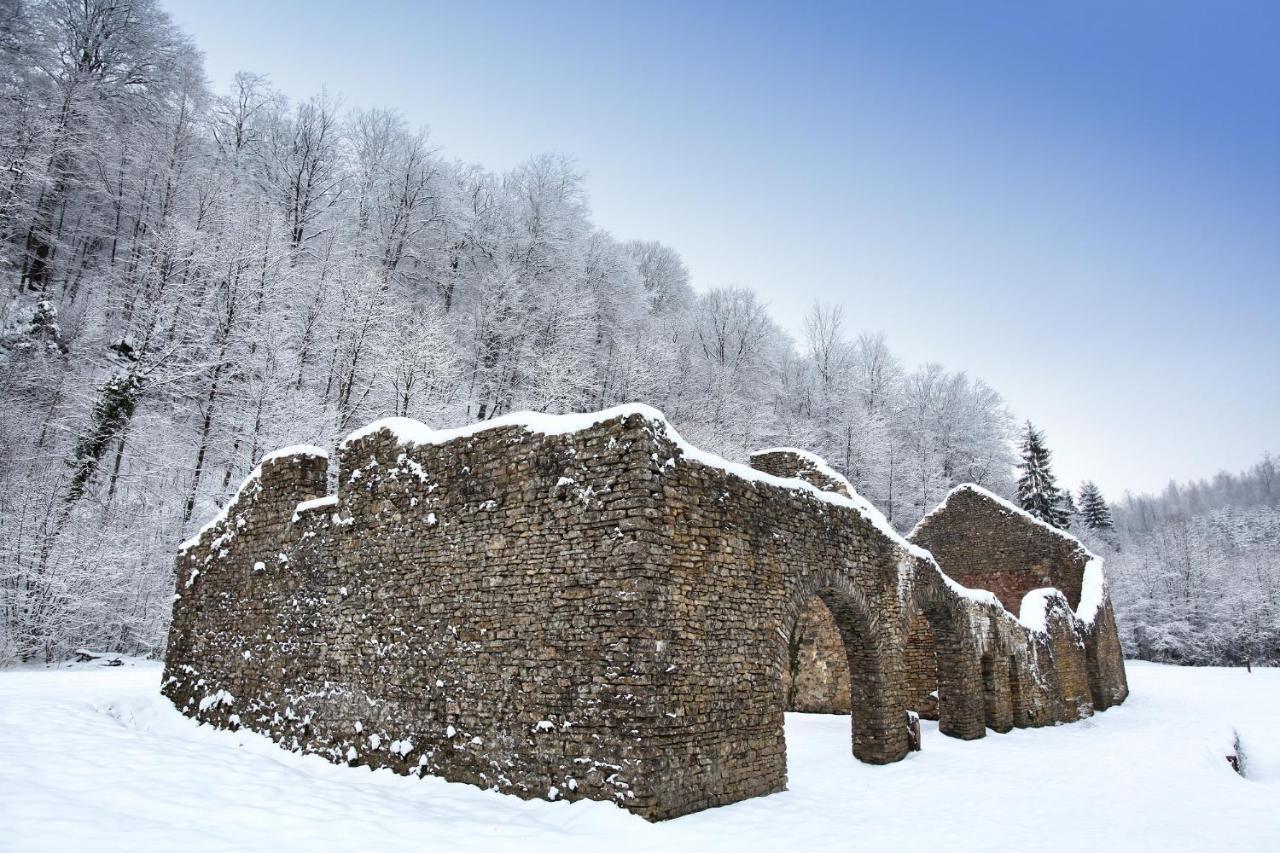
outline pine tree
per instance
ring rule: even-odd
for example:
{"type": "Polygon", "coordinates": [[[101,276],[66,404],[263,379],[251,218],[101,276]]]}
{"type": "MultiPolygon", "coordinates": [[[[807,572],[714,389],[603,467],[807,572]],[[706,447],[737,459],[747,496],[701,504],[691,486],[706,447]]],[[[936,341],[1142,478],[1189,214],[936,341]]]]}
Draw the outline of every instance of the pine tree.
{"type": "Polygon", "coordinates": [[[1070,490],[1066,488],[1060,490],[1061,501],[1060,505],[1065,521],[1064,528],[1068,528],[1076,524],[1080,514],[1080,512],[1070,490]]]}
{"type": "Polygon", "coordinates": [[[1111,531],[1114,526],[1110,510],[1097,485],[1091,481],[1087,481],[1081,487],[1080,495],[1081,515],[1085,526],[1092,530],[1103,531],[1111,531]]]}
{"type": "Polygon", "coordinates": [[[1021,448],[1022,462],[1017,466],[1021,472],[1017,484],[1017,497],[1022,508],[1032,515],[1058,528],[1065,528],[1070,521],[1063,507],[1063,498],[1051,469],[1051,454],[1045,444],[1043,435],[1028,421],[1026,425],[1021,448]]]}

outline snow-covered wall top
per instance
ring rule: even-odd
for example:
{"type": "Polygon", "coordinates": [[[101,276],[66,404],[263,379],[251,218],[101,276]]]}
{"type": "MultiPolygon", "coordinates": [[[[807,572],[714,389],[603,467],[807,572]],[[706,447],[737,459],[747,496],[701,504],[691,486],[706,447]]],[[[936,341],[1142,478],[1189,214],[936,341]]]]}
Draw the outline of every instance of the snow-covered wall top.
{"type": "MultiPolygon", "coordinates": [[[[837,490],[816,485],[800,475],[781,476],[756,467],[733,462],[701,449],[684,440],[662,412],[646,404],[632,403],[588,413],[552,414],[522,411],[456,428],[434,428],[413,418],[392,417],[376,420],[347,434],[337,445],[340,451],[370,436],[386,431],[402,446],[436,446],[499,429],[515,427],[534,435],[558,436],[582,432],[609,420],[637,415],[649,422],[655,434],[664,436],[680,450],[681,458],[716,468],[740,479],[798,491],[825,503],[854,510],[905,553],[930,565],[956,595],[978,604],[1002,606],[995,594],[980,586],[967,586],[945,572],[929,551],[912,541],[919,529],[947,507],[952,497],[966,491],[978,494],[1027,521],[1072,543],[1090,556],[1090,570],[1086,572],[1088,596],[1082,598],[1076,614],[1089,623],[1104,599],[1101,559],[1091,554],[1078,539],[1041,521],[1010,502],[975,484],[958,485],[904,537],[896,531],[886,517],[820,456],[796,447],[775,447],[752,452],[753,463],[765,457],[794,456],[809,469],[837,486],[837,490]]],[[[180,553],[192,549],[206,533],[226,523],[229,510],[256,487],[266,463],[298,456],[328,458],[328,450],[312,444],[299,444],[267,453],[220,512],[179,546],[180,553]]],[[[1032,631],[1044,623],[1044,613],[1035,613],[1035,608],[1004,608],[1032,631]]],[[[306,502],[295,510],[294,517],[307,510],[334,503],[336,496],[306,502]]]]}
{"type": "Polygon", "coordinates": [[[1081,541],[1070,533],[1045,522],[1015,504],[995,493],[979,485],[972,483],[963,483],[952,488],[939,504],[927,514],[921,518],[906,536],[910,539],[935,516],[945,511],[953,497],[966,492],[979,495],[1026,521],[1036,525],[1048,532],[1072,543],[1091,557],[1094,556],[1081,541]]]}
{"type": "Polygon", "coordinates": [[[188,714],[223,725],[247,725],[335,761],[434,774],[527,796],[610,799],[651,818],[664,818],[781,789],[785,782],[780,675],[789,625],[815,595],[828,604],[844,635],[866,639],[849,649],[846,663],[870,693],[854,710],[854,755],[876,764],[899,760],[909,748],[902,687],[876,675],[899,673],[909,625],[922,613],[938,627],[940,664],[950,671],[944,731],[975,738],[985,733],[982,669],[976,655],[999,648],[1001,665],[1017,667],[1027,721],[1076,720],[1089,703],[1083,660],[1089,641],[1073,619],[1048,611],[1043,634],[1024,629],[993,596],[946,577],[928,551],[902,539],[879,512],[818,461],[789,451],[754,457],[760,463],[787,455],[800,477],[782,476],[725,460],[687,444],[659,412],[645,405],[581,415],[516,414],[459,429],[437,430],[404,418],[378,422],[348,435],[338,446],[337,493],[329,493],[329,461],[321,448],[301,446],[267,455],[232,501],[180,554],[164,691],[188,714]],[[1078,664],[1054,683],[1060,660],[1078,664]]]}
{"type": "Polygon", "coordinates": [[[577,433],[616,418],[638,415],[650,422],[656,434],[664,436],[679,448],[684,459],[719,469],[741,479],[804,492],[821,501],[854,510],[905,551],[922,559],[931,559],[927,552],[911,543],[893,528],[884,515],[820,458],[804,451],[793,451],[807,456],[828,475],[844,484],[848,490],[848,496],[822,489],[802,479],[778,477],[741,463],[736,463],[696,447],[684,440],[662,412],[645,404],[631,403],[591,413],[557,414],[517,412],[458,428],[436,429],[414,419],[395,417],[378,420],[347,435],[340,443],[340,448],[382,431],[389,432],[402,445],[439,445],[494,429],[517,427],[530,433],[550,436],[577,433]]]}
{"type": "Polygon", "coordinates": [[[328,450],[312,444],[299,444],[278,449],[264,455],[257,466],[248,474],[224,506],[191,536],[180,544],[178,549],[179,553],[185,553],[198,545],[205,534],[226,523],[231,509],[246,500],[252,492],[260,486],[264,465],[276,462],[286,462],[295,458],[304,457],[328,460],[328,450]]]}
{"type": "Polygon", "coordinates": [[[750,455],[754,466],[756,460],[765,457],[777,455],[788,455],[793,456],[804,462],[810,470],[835,484],[841,489],[853,495],[858,494],[850,482],[827,463],[823,458],[818,455],[802,449],[791,447],[777,447],[755,451],[750,455]]]}

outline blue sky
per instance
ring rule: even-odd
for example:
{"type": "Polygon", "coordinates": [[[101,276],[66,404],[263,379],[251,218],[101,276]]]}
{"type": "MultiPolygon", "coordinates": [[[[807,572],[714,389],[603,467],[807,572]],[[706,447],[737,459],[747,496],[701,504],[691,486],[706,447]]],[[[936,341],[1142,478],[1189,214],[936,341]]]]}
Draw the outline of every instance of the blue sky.
{"type": "Polygon", "coordinates": [[[544,150],[572,154],[587,173],[595,221],[619,237],[663,240],[682,252],[699,287],[735,284],[754,288],[793,333],[813,300],[843,302],[855,328],[883,332],[908,365],[934,360],[984,378],[1047,432],[1062,480],[1096,479],[1110,496],[1250,465],[1266,450],[1280,452],[1280,37],[1280,2],[946,2],[862,4],[718,3],[347,3],[166,0],[166,7],[205,51],[209,76],[220,90],[239,68],[262,72],[290,96],[306,96],[325,84],[352,104],[396,107],[413,123],[427,124],[445,153],[501,170],[544,150]]]}

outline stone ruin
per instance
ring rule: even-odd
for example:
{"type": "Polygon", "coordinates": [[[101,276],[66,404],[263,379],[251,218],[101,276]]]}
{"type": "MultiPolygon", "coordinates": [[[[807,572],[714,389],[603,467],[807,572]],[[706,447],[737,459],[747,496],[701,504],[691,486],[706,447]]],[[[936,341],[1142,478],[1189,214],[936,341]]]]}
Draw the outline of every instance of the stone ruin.
{"type": "MultiPolygon", "coordinates": [[[[1101,582],[1101,562],[1074,537],[1041,521],[983,488],[968,483],[955,489],[907,535],[909,541],[928,550],[949,579],[968,587],[990,591],[1006,611],[1020,613],[1020,625],[1034,638],[1048,643],[1038,648],[1040,669],[1051,682],[1052,707],[1027,702],[1016,661],[985,654],[980,659],[986,726],[1002,733],[1008,729],[1073,721],[1124,701],[1128,692],[1113,608],[1101,582]]],[[[789,667],[784,676],[787,710],[827,713],[850,713],[849,675],[832,615],[818,599],[810,602],[791,630],[789,667]]],[[[921,610],[907,628],[906,671],[910,709],[925,719],[939,720],[942,732],[960,737],[982,737],[982,726],[959,720],[961,706],[952,700],[950,650],[940,658],[934,632],[939,622],[921,610]]]]}
{"type": "Polygon", "coordinates": [[[755,455],[751,467],[727,462],[688,446],[653,408],[626,406],[590,415],[515,415],[459,430],[433,431],[412,420],[386,419],[350,435],[339,445],[333,472],[324,449],[300,446],[268,455],[220,515],[181,548],[162,692],[184,713],[214,725],[249,729],[334,762],[438,776],[528,798],[609,800],[654,821],[785,789],[783,714],[794,663],[794,625],[819,606],[851,718],[853,756],[878,765],[906,757],[922,690],[934,688],[942,732],[959,737],[1074,720],[1125,698],[1124,670],[1099,561],[1068,537],[1028,524],[1021,513],[977,489],[958,490],[906,540],[819,459],[787,448],[755,455]]]}

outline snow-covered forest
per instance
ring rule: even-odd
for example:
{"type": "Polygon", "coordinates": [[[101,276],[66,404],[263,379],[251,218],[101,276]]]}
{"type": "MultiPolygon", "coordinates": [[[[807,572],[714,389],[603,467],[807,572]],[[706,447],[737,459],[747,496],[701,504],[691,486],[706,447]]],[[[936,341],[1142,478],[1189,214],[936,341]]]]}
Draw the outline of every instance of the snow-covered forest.
{"type": "Polygon", "coordinates": [[[301,441],[326,443],[374,418],[396,413],[450,426],[521,409],[561,412],[642,400],[661,408],[691,442],[736,459],[765,445],[798,444],[825,455],[900,526],[907,526],[956,482],[971,480],[1008,492],[1010,418],[998,393],[983,383],[935,365],[906,370],[879,336],[854,336],[839,307],[815,308],[802,341],[789,339],[753,292],[736,288],[694,290],[677,251],[654,242],[620,239],[592,225],[582,174],[568,157],[538,154],[503,175],[449,156],[393,111],[348,103],[326,91],[292,102],[256,74],[242,73],[229,91],[209,91],[196,48],[151,0],[4,3],[0,55],[0,266],[5,280],[0,365],[0,659],[57,657],[79,645],[148,652],[161,645],[169,611],[173,548],[223,502],[267,450],[301,441]]]}
{"type": "Polygon", "coordinates": [[[1237,475],[1220,473],[1210,480],[1179,485],[1171,483],[1160,496],[1127,497],[1113,508],[1116,525],[1114,534],[1089,544],[1106,558],[1118,621],[1128,656],[1174,663],[1241,665],[1246,662],[1280,665],[1280,465],[1269,455],[1249,470],[1237,475]]]}
{"type": "MultiPolygon", "coordinates": [[[[395,414],[449,427],[517,410],[580,411],[640,400],[661,408],[690,442],[735,460],[768,445],[797,445],[822,455],[904,531],[961,481],[1013,496],[1016,426],[999,393],[961,370],[903,365],[880,335],[860,333],[838,305],[814,306],[799,338],[787,335],[752,291],[693,282],[676,249],[629,235],[611,235],[592,224],[584,176],[569,157],[540,153],[500,174],[446,152],[391,109],[348,103],[324,89],[301,100],[286,98],[263,76],[242,72],[228,90],[210,90],[197,48],[152,0],[0,0],[0,630],[0,660],[55,660],[78,646],[151,654],[165,642],[175,546],[218,509],[267,450],[299,442],[327,444],[374,418],[395,414]]],[[[1188,493],[1119,506],[1111,573],[1131,653],[1198,662],[1242,656],[1244,624],[1269,626],[1274,659],[1280,511],[1272,485],[1266,499],[1203,498],[1204,512],[1180,504],[1188,493]]]]}

